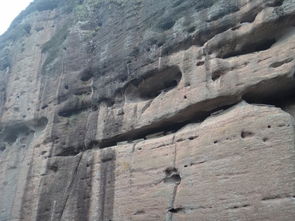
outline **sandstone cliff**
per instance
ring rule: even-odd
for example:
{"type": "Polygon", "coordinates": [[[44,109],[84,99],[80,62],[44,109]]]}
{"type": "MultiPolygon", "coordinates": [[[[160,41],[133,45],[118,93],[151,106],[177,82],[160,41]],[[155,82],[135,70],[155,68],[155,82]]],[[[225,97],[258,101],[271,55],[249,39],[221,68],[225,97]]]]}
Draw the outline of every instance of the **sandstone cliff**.
{"type": "Polygon", "coordinates": [[[7,32],[0,37],[0,221],[191,221],[227,221],[231,220],[252,221],[291,221],[295,219],[295,0],[36,0],[16,18],[7,32]]]}

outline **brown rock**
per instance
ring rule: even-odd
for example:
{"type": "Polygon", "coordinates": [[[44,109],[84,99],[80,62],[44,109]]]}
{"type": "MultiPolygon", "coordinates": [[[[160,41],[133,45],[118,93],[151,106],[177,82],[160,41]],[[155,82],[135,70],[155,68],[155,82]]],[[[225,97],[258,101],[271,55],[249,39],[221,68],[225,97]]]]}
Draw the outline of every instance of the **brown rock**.
{"type": "Polygon", "coordinates": [[[110,1],[94,0],[74,1],[36,0],[17,17],[7,32],[0,37],[0,221],[82,221],[86,220],[117,221],[252,220],[290,221],[295,219],[294,197],[295,193],[294,169],[295,109],[294,103],[295,77],[295,5],[294,0],[188,0],[110,1]]]}

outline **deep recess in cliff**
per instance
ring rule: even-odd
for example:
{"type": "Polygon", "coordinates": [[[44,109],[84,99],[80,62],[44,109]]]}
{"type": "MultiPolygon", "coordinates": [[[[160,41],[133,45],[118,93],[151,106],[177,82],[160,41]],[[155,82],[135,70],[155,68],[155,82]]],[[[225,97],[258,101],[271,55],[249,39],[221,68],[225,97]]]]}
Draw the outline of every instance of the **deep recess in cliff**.
{"type": "Polygon", "coordinates": [[[295,0],[36,0],[16,18],[7,32],[0,37],[0,221],[197,221],[202,220],[215,221],[242,220],[295,221],[295,0]]]}

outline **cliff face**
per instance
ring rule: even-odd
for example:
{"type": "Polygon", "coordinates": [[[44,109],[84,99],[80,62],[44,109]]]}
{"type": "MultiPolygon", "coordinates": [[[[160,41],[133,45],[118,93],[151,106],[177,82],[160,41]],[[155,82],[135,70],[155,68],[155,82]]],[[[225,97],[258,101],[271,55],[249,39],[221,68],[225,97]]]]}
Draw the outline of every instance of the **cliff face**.
{"type": "Polygon", "coordinates": [[[295,219],[295,125],[294,121],[295,111],[295,0],[83,0],[37,0],[17,17],[8,31],[0,37],[0,221],[53,221],[57,220],[80,221],[136,221],[253,220],[291,221],[295,219]]]}

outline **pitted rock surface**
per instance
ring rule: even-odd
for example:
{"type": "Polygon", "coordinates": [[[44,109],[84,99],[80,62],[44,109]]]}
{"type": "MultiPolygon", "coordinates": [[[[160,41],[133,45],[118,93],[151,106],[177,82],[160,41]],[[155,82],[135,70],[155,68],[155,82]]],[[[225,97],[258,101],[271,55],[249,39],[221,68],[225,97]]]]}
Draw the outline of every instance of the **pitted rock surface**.
{"type": "Polygon", "coordinates": [[[295,220],[295,97],[295,0],[59,0],[36,0],[16,18],[7,32],[0,36],[0,221],[95,221],[137,221],[254,220],[288,221],[295,220]]]}

